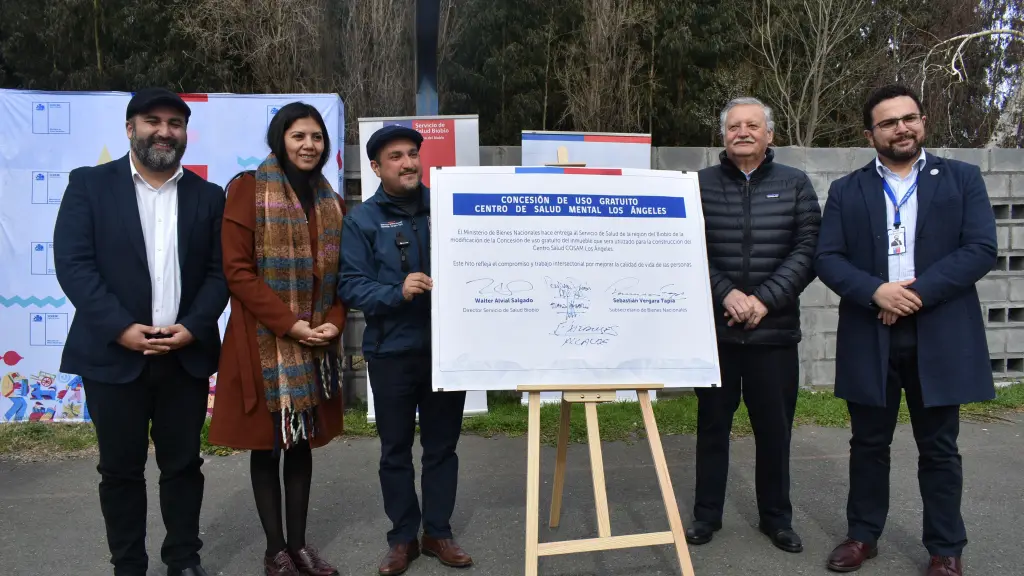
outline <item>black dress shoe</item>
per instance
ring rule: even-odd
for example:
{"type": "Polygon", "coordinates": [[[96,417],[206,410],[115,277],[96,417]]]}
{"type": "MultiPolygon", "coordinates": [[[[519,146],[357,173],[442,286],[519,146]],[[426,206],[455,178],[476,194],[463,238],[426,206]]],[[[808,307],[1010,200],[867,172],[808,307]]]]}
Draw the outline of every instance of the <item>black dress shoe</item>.
{"type": "Polygon", "coordinates": [[[713,532],[717,531],[721,529],[721,523],[713,523],[701,521],[694,521],[691,527],[686,530],[685,535],[687,542],[693,545],[700,545],[705,544],[711,541],[713,537],[713,532]]]}
{"type": "Polygon", "coordinates": [[[168,570],[168,576],[210,576],[200,564],[199,565],[181,570],[168,570]]]}
{"type": "Polygon", "coordinates": [[[762,533],[768,536],[774,545],[778,548],[787,552],[798,553],[804,551],[800,537],[790,528],[769,528],[766,524],[762,524],[758,527],[762,533]]]}

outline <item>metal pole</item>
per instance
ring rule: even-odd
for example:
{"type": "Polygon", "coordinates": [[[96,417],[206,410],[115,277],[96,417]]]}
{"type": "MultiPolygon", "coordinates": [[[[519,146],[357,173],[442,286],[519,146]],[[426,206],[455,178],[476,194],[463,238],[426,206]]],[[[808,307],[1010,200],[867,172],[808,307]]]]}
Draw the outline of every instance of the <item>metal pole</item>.
{"type": "Polygon", "coordinates": [[[426,116],[438,114],[437,74],[437,52],[439,29],[440,0],[416,0],[415,4],[416,18],[416,34],[414,48],[414,54],[416,65],[416,114],[426,116]]]}

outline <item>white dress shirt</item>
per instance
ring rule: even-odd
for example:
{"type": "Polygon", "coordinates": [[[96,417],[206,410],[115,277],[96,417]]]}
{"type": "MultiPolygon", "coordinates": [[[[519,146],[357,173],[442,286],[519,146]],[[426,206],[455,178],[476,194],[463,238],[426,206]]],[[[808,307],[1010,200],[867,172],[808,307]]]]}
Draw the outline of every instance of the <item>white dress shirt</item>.
{"type": "Polygon", "coordinates": [[[152,321],[154,327],[166,327],[177,323],[177,318],[181,291],[180,268],[178,257],[178,229],[177,224],[178,202],[177,185],[184,172],[180,166],[174,175],[158,188],[151,187],[137,170],[133,157],[129,155],[131,168],[145,244],[152,291],[152,321]]]}
{"type": "MultiPolygon", "coordinates": [[[[886,206],[886,239],[888,266],[888,280],[892,282],[913,279],[916,273],[914,260],[918,202],[918,190],[914,192],[900,209],[900,227],[905,229],[905,252],[896,255],[888,254],[888,231],[893,230],[895,207],[879,182],[878,193],[882,195],[886,206]]],[[[876,156],[875,164],[878,173],[889,185],[897,201],[901,200],[909,188],[917,182],[918,175],[926,164],[926,152],[922,149],[920,156],[914,164],[911,171],[906,178],[902,178],[883,165],[876,156]]]]}

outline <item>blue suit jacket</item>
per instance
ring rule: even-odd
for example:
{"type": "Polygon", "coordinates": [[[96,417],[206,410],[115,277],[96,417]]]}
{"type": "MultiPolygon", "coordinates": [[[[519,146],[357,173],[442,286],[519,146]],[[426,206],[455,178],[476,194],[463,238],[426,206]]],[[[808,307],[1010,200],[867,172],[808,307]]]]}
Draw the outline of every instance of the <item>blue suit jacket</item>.
{"type": "MultiPolygon", "coordinates": [[[[148,358],[121,346],[116,340],[124,329],[134,323],[152,325],[152,292],[144,238],[128,155],[117,160],[94,167],[84,167],[73,170],[58,212],[53,238],[56,275],[60,286],[76,310],[63,351],[61,371],[104,382],[123,383],[138,378],[148,358]]],[[[178,254],[181,273],[181,294],[177,321],[191,332],[196,341],[174,352],[184,369],[195,378],[207,378],[216,371],[221,342],[217,321],[228,303],[228,291],[222,269],[221,225],[225,200],[223,189],[186,170],[178,183],[178,254]]]]}
{"type": "MultiPolygon", "coordinates": [[[[994,386],[982,312],[975,284],[994,267],[998,253],[994,213],[978,166],[930,155],[918,179],[918,212],[915,253],[916,281],[909,286],[919,294],[924,307],[911,317],[918,322],[918,361],[924,406],[956,405],[994,398],[994,386]]],[[[888,281],[886,199],[874,161],[866,166],[832,183],[823,213],[823,217],[815,259],[815,269],[822,282],[841,297],[837,341],[835,394],[851,402],[884,407],[891,330],[877,318],[879,309],[871,299],[878,286],[888,281]]]]}

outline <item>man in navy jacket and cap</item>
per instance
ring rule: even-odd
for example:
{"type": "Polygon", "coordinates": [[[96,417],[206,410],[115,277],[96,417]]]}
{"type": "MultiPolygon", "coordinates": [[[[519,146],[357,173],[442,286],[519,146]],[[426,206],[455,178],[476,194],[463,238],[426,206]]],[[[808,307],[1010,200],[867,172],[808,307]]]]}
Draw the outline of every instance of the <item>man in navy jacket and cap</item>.
{"type": "Polygon", "coordinates": [[[366,320],[363,345],[381,445],[379,474],[386,513],[394,525],[387,535],[389,548],[378,569],[382,576],[402,574],[421,551],[448,566],[463,567],[473,564],[469,555],[454,541],[449,521],[454,508],[458,476],[456,447],[461,431],[465,392],[436,392],[432,391],[429,205],[429,189],[423,185],[419,149],[424,137],[409,127],[389,124],[372,135],[365,148],[374,172],[382,181],[375,194],[344,218],[342,237],[343,252],[338,296],[349,307],[362,311],[366,320]],[[418,410],[422,459],[422,510],[417,501],[412,452],[418,410]],[[417,539],[421,522],[423,526],[422,542],[417,539]]]}

